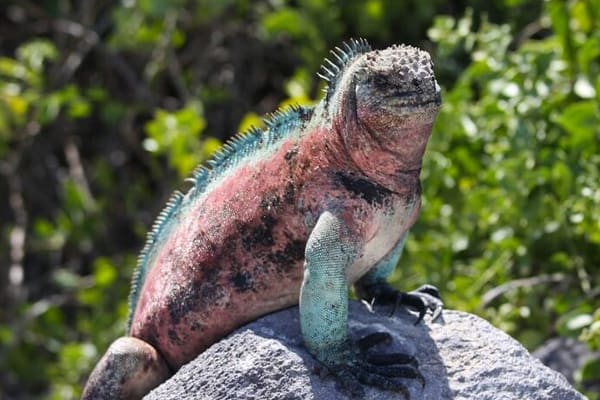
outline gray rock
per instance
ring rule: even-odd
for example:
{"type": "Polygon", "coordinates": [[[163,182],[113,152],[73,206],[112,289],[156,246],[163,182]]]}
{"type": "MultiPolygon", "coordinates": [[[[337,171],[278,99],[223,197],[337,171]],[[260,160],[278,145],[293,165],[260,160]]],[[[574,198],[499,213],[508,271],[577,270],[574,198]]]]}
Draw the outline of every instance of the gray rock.
{"type": "MultiPolygon", "coordinates": [[[[539,359],[542,363],[565,376],[569,383],[574,384],[576,381],[576,374],[589,362],[600,359],[600,352],[591,351],[588,346],[584,343],[572,338],[556,337],[548,340],[538,348],[532,352],[533,356],[539,359]]],[[[600,393],[600,376],[595,377],[587,377],[580,385],[585,391],[593,393],[600,393]]]]}
{"type": "MultiPolygon", "coordinates": [[[[430,321],[414,326],[415,315],[399,311],[394,318],[389,318],[387,309],[371,314],[363,304],[351,302],[349,329],[354,340],[374,331],[385,331],[393,335],[393,343],[386,345],[380,344],[373,348],[372,352],[402,352],[414,355],[419,360],[419,368],[427,383],[422,388],[418,381],[405,380],[412,400],[421,399],[533,400],[544,399],[561,400],[584,399],[563,376],[545,366],[531,355],[515,340],[474,315],[448,310],[434,324],[430,321]]],[[[262,318],[239,329],[213,346],[183,367],[170,379],[145,397],[150,400],[242,399],[246,400],[281,399],[349,399],[348,391],[339,384],[336,378],[319,365],[303,347],[300,333],[297,308],[291,308],[262,318]]],[[[402,395],[365,386],[365,399],[402,399],[402,395]]]]}
{"type": "Polygon", "coordinates": [[[586,344],[572,338],[559,337],[550,339],[532,353],[533,356],[539,359],[543,364],[564,375],[570,383],[575,383],[575,372],[582,367],[585,363],[593,358],[599,357],[600,355],[591,351],[586,344]]]}

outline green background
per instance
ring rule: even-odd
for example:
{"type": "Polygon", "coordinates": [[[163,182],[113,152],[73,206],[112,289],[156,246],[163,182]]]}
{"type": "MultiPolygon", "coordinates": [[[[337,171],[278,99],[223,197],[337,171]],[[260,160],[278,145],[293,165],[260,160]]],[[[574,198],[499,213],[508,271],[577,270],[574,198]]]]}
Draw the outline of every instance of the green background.
{"type": "MultiPolygon", "coordinates": [[[[392,281],[405,291],[426,282],[439,286],[447,307],[477,313],[533,350],[550,337],[576,337],[598,350],[600,343],[600,0],[542,0],[364,1],[304,0],[292,1],[22,0],[4,2],[0,10],[0,305],[0,399],[44,398],[61,399],[78,398],[84,379],[111,341],[124,333],[130,277],[147,230],[173,190],[184,188],[183,179],[234,133],[260,123],[264,115],[288,104],[318,102],[324,85],[315,75],[328,50],[352,37],[364,37],[377,49],[399,42],[417,45],[432,53],[444,100],[422,169],[423,209],[392,281]]],[[[598,399],[600,361],[590,361],[576,376],[591,399],[598,399]]]]}

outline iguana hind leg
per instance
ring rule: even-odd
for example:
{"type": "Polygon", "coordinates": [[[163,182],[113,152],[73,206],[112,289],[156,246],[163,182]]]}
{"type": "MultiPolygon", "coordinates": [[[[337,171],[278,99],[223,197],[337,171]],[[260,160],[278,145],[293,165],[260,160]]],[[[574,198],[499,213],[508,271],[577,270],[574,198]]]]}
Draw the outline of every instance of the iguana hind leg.
{"type": "Polygon", "coordinates": [[[403,305],[416,310],[419,314],[416,324],[420,322],[428,311],[432,313],[434,321],[440,316],[443,308],[443,304],[438,289],[431,285],[424,285],[413,291],[409,292],[401,292],[389,285],[386,280],[393,271],[401,256],[403,250],[407,235],[406,233],[391,252],[385,257],[371,270],[357,282],[355,284],[355,288],[359,297],[368,301],[373,301],[377,304],[393,304],[392,315],[398,305],[403,305]]]}
{"type": "Polygon", "coordinates": [[[302,332],[305,343],[310,352],[331,371],[342,379],[345,386],[358,393],[363,390],[355,383],[357,379],[366,384],[389,390],[400,391],[408,398],[408,389],[398,378],[409,378],[423,380],[412,357],[403,354],[387,355],[370,355],[367,351],[370,347],[385,338],[386,333],[377,333],[354,344],[347,335],[348,304],[348,290],[346,272],[355,260],[359,246],[353,239],[359,236],[349,231],[342,219],[326,211],[321,215],[308,240],[305,253],[305,269],[300,298],[300,319],[302,332]]]}
{"type": "Polygon", "coordinates": [[[105,354],[96,366],[89,378],[82,396],[82,400],[101,399],[99,400],[117,399],[128,400],[139,399],[170,376],[171,372],[163,358],[152,345],[133,337],[122,337],[113,342],[105,354]]]}

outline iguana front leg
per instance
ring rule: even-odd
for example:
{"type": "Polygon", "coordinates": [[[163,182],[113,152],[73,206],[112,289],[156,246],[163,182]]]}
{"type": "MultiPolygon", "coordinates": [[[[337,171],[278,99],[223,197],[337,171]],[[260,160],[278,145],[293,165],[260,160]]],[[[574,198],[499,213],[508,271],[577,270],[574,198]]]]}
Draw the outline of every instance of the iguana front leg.
{"type": "Polygon", "coordinates": [[[402,354],[384,355],[379,356],[366,354],[365,349],[388,338],[386,333],[375,333],[356,343],[351,342],[347,333],[348,305],[348,290],[346,272],[355,260],[361,243],[341,218],[330,212],[325,212],[319,218],[308,240],[305,252],[304,278],[300,296],[300,319],[302,332],[305,343],[311,353],[344,381],[345,385],[355,390],[360,390],[356,385],[356,378],[364,383],[385,389],[401,391],[408,397],[406,386],[394,378],[422,378],[415,366],[416,362],[412,356],[402,354]]]}
{"type": "Polygon", "coordinates": [[[438,318],[442,311],[443,304],[438,291],[434,286],[428,285],[424,285],[413,291],[407,293],[398,291],[387,283],[387,279],[392,273],[402,254],[406,240],[407,234],[405,234],[396,245],[393,250],[355,284],[356,293],[360,298],[382,304],[393,304],[394,308],[399,305],[404,305],[414,309],[420,314],[415,324],[419,323],[428,311],[432,312],[434,320],[438,318]]]}

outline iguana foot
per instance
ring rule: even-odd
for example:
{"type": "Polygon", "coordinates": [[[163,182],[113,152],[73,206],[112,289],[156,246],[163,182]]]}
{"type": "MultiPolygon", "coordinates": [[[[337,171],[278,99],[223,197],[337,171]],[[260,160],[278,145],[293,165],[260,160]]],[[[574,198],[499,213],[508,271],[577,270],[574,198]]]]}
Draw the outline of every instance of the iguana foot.
{"type": "Polygon", "coordinates": [[[375,302],[381,304],[394,304],[390,316],[394,314],[398,306],[406,306],[417,311],[419,315],[415,325],[419,323],[424,317],[429,310],[432,314],[432,318],[434,321],[441,315],[443,308],[443,304],[438,289],[431,285],[424,285],[413,291],[409,292],[402,292],[395,289],[387,283],[383,283],[363,288],[364,292],[366,289],[366,295],[360,296],[366,299],[374,299],[375,302]]]}
{"type": "Polygon", "coordinates": [[[416,310],[419,314],[418,318],[414,325],[419,323],[424,317],[429,310],[432,314],[432,320],[434,321],[442,314],[443,304],[438,289],[431,285],[423,285],[417,289],[408,293],[398,292],[391,315],[393,315],[398,305],[404,305],[416,310]]]}
{"type": "Polygon", "coordinates": [[[345,345],[343,349],[332,352],[330,348],[328,354],[333,354],[333,357],[317,357],[340,379],[343,386],[351,391],[353,395],[361,397],[364,395],[364,390],[357,382],[387,390],[402,393],[406,399],[410,399],[408,388],[399,378],[416,379],[424,387],[425,381],[419,370],[417,361],[413,356],[402,353],[380,354],[367,352],[372,347],[381,343],[388,343],[392,340],[390,334],[383,332],[377,332],[364,337],[353,344],[349,343],[345,345]]]}

